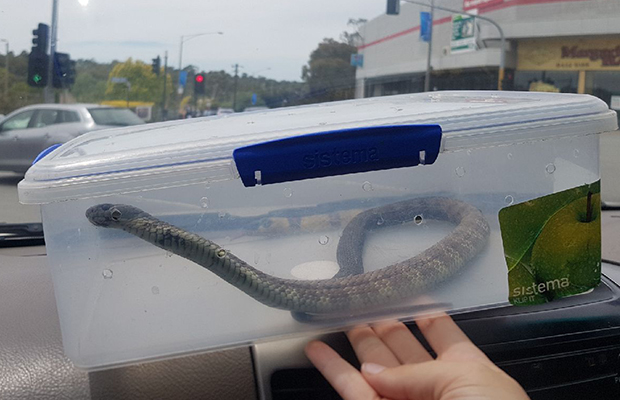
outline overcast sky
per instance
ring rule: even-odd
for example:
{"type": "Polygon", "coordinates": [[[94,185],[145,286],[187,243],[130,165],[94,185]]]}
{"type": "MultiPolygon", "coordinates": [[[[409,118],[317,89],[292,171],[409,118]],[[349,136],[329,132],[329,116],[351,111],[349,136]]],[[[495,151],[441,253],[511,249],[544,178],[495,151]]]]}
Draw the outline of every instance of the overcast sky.
{"type": "MultiPolygon", "coordinates": [[[[145,0],[59,0],[58,51],[70,53],[72,59],[87,58],[102,62],[117,60],[125,61],[129,56],[150,63],[151,59],[168,51],[168,63],[178,69],[180,36],[198,33],[224,31],[223,35],[208,35],[185,42],[183,49],[183,65],[193,64],[206,71],[223,69],[232,73],[232,65],[236,63],[242,66],[241,72],[275,79],[300,80],[301,68],[308,60],[309,54],[324,37],[338,38],[341,32],[347,29],[348,18],[362,18],[371,19],[385,12],[386,0],[145,0]]],[[[12,52],[30,51],[33,30],[39,22],[50,24],[52,11],[52,0],[0,0],[0,38],[9,40],[12,52]]],[[[4,53],[4,43],[1,43],[0,52],[4,53]]]]}

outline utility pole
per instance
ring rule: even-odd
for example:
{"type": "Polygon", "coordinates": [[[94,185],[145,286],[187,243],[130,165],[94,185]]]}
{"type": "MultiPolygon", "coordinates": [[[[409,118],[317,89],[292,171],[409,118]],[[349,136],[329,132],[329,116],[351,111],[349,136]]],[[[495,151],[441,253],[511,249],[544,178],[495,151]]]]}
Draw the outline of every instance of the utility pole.
{"type": "Polygon", "coordinates": [[[432,44],[433,38],[433,32],[434,14],[435,6],[434,4],[435,0],[431,0],[431,5],[429,29],[428,51],[427,60],[427,65],[425,79],[425,92],[430,92],[431,68],[432,44]]]}
{"type": "Polygon", "coordinates": [[[161,109],[162,120],[167,120],[166,96],[167,76],[167,68],[168,52],[166,49],[165,53],[164,62],[164,69],[163,90],[162,111],[161,109]]]}
{"type": "Polygon", "coordinates": [[[4,87],[4,94],[7,99],[8,99],[8,90],[9,70],[9,41],[5,39],[0,39],[0,42],[5,42],[6,44],[6,59],[5,57],[6,71],[4,87]]]}
{"type": "Polygon", "coordinates": [[[48,83],[44,90],[44,99],[46,103],[53,103],[55,102],[52,84],[53,80],[54,62],[57,41],[58,9],[58,0],[53,0],[52,11],[51,32],[49,64],[48,65],[48,83]]]}
{"type": "Polygon", "coordinates": [[[233,109],[236,113],[236,104],[237,94],[238,74],[238,69],[239,65],[237,64],[234,65],[235,70],[234,81],[234,86],[233,105],[233,109]]]}

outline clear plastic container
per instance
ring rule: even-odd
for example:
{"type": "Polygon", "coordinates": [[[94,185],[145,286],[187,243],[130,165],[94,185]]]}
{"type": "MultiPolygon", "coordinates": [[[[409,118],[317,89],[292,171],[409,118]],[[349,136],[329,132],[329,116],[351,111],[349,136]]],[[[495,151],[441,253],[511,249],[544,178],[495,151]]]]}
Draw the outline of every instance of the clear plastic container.
{"type": "MultiPolygon", "coordinates": [[[[616,114],[597,98],[583,95],[493,92],[438,92],[365,99],[170,122],[89,133],[61,146],[34,165],[19,186],[20,202],[41,205],[48,258],[53,277],[66,355],[79,367],[90,370],[298,335],[340,329],[362,322],[413,317],[438,307],[453,313],[508,304],[507,271],[497,213],[505,207],[599,180],[599,134],[617,129],[616,114]],[[339,270],[338,248],[341,240],[353,240],[345,230],[357,213],[399,202],[428,197],[457,200],[480,210],[490,229],[488,241],[474,258],[454,268],[455,273],[426,288],[412,291],[393,301],[378,301],[377,306],[332,311],[309,316],[263,304],[214,273],[189,260],[121,230],[94,226],[85,215],[88,208],[104,203],[133,205],[161,220],[215,242],[226,256],[232,254],[263,273],[280,278],[303,280],[331,279],[339,270]]],[[[393,223],[393,215],[375,219],[361,245],[364,272],[368,273],[410,259],[450,235],[456,224],[410,209],[407,223],[393,223]]],[[[450,256],[443,247],[436,257],[441,269],[450,256]]],[[[395,281],[388,279],[376,288],[389,293],[395,281]]],[[[423,280],[434,273],[425,268],[417,279],[423,280]]]]}

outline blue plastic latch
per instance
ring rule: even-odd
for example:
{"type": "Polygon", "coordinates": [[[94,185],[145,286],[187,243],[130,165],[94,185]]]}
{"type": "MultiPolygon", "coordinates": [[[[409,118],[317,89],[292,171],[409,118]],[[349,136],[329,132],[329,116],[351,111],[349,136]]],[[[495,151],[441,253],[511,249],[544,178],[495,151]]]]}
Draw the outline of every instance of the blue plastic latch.
{"type": "Polygon", "coordinates": [[[37,162],[53,151],[57,148],[61,146],[63,144],[55,144],[50,146],[44,150],[36,157],[32,163],[32,165],[36,164],[37,162]]]}
{"type": "Polygon", "coordinates": [[[260,143],[236,149],[233,153],[235,164],[245,187],[291,181],[371,171],[415,166],[419,164],[434,164],[440,150],[442,131],[440,125],[399,125],[397,126],[380,126],[340,130],[303,135],[260,143]]]}

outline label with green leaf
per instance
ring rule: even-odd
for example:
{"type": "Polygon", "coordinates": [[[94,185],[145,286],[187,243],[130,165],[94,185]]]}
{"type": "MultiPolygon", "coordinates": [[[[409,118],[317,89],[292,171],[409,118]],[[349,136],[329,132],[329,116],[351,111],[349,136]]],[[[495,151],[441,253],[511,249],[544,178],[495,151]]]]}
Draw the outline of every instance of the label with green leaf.
{"type": "Polygon", "coordinates": [[[505,255],[508,268],[509,300],[513,305],[527,305],[544,303],[555,299],[585,292],[597,286],[601,278],[601,235],[600,180],[594,183],[567,190],[504,208],[498,213],[505,255]]]}

